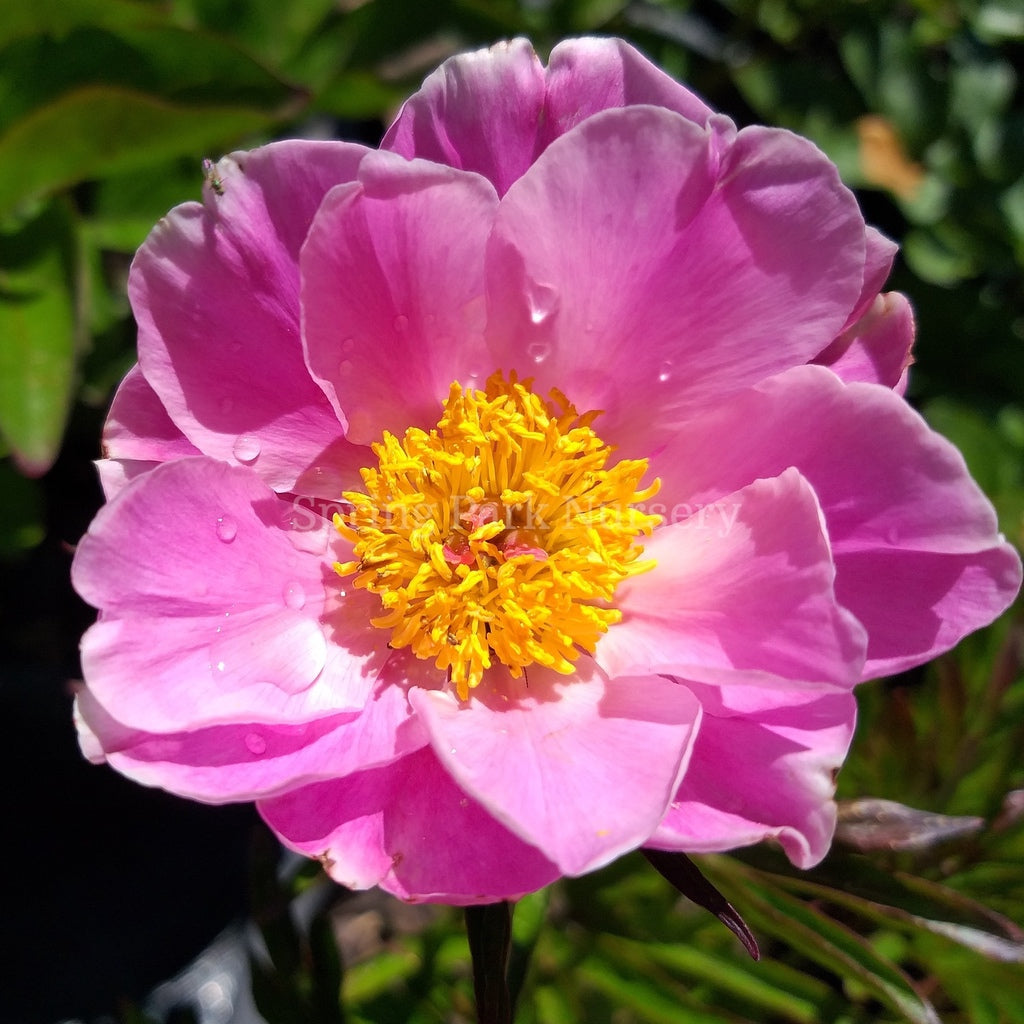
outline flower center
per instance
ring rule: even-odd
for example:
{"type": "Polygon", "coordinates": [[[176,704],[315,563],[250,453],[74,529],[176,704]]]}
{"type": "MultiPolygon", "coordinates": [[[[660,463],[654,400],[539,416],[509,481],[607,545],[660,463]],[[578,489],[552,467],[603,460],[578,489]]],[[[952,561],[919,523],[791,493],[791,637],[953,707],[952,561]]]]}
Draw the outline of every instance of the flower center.
{"type": "Polygon", "coordinates": [[[598,412],[579,413],[557,389],[546,402],[531,391],[529,382],[495,373],[481,392],[452,384],[436,429],[409,428],[401,440],[388,432],[372,447],[380,465],[361,470],[365,491],[344,493],[352,511],[334,517],[337,529],[354,545],[354,560],[334,565],[340,576],[354,575],[354,585],[379,595],[383,614],[370,620],[375,627],[391,630],[390,647],[404,648],[446,671],[461,700],[466,700],[496,659],[518,678],[534,662],[567,675],[582,652],[592,653],[599,638],[622,614],[610,604],[620,581],[654,567],[654,561],[640,561],[639,535],[648,535],[661,519],[636,506],[657,493],[659,482],[638,491],[648,460],[622,460],[608,467],[613,451],[590,427],[598,412]]]}

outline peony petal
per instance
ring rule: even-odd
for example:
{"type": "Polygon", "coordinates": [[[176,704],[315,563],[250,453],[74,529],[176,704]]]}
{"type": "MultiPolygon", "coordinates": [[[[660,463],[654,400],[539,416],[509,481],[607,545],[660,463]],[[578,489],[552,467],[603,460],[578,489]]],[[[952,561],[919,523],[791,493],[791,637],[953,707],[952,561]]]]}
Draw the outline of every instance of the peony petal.
{"type": "Polygon", "coordinates": [[[988,623],[1008,607],[1020,589],[1022,577],[1020,556],[1014,547],[993,536],[989,550],[966,553],[939,553],[880,546],[872,550],[849,550],[836,554],[838,600],[855,613],[869,632],[869,656],[864,668],[864,679],[889,675],[920,665],[956,645],[964,636],[988,623]]]}
{"type": "Polygon", "coordinates": [[[849,328],[869,310],[889,276],[898,250],[898,245],[873,227],[867,225],[865,237],[865,260],[861,292],[857,302],[844,328],[849,328]]]}
{"type": "Polygon", "coordinates": [[[700,408],[782,369],[808,361],[839,333],[858,297],[864,264],[865,227],[853,197],[823,154],[809,143],[780,130],[747,129],[735,136],[730,122],[716,118],[707,131],[669,111],[638,107],[599,113],[553,143],[503,199],[487,253],[488,336],[501,366],[535,378],[542,389],[557,386],[581,409],[602,408],[601,435],[634,451],[648,451],[700,408]]]}
{"type": "Polygon", "coordinates": [[[675,112],[703,127],[714,113],[702,100],[644,57],[641,53],[623,40],[607,38],[583,38],[564,41],[552,49],[547,76],[547,102],[543,127],[543,140],[545,145],[592,115],[606,109],[639,105],[659,106],[675,112]]]}
{"type": "Polygon", "coordinates": [[[689,767],[670,809],[648,844],[653,848],[697,853],[722,851],[775,837],[796,866],[807,869],[820,861],[828,849],[835,826],[834,777],[845,756],[853,733],[856,705],[851,695],[831,694],[812,699],[803,705],[763,712],[758,716],[723,717],[705,713],[689,767]]]}
{"type": "Polygon", "coordinates": [[[365,149],[347,143],[297,141],[277,143],[226,158],[216,166],[222,194],[208,193],[205,206],[193,202],[176,208],[156,226],[134,260],[128,289],[139,326],[139,356],[141,369],[176,425],[203,454],[251,467],[276,490],[291,490],[301,472],[319,466],[325,494],[338,493],[332,465],[342,429],[329,403],[305,367],[299,331],[299,251],[315,212],[327,191],[339,182],[352,180],[365,149]]]}
{"type": "Polygon", "coordinates": [[[556,867],[494,820],[473,800],[456,787],[429,748],[414,753],[387,767],[374,769],[340,780],[311,785],[259,803],[260,814],[286,845],[306,855],[320,858],[334,879],[349,888],[360,889],[378,885],[402,899],[438,901],[458,905],[513,899],[547,885],[560,875],[556,867]]]}
{"type": "Polygon", "coordinates": [[[846,382],[876,383],[901,392],[901,382],[905,382],[906,372],[913,360],[911,354],[915,333],[913,312],[907,299],[899,293],[887,293],[878,296],[862,317],[844,332],[827,348],[815,358],[814,363],[826,366],[846,382]]]}
{"type": "Polygon", "coordinates": [[[429,730],[436,754],[460,786],[526,842],[537,847],[566,874],[575,875],[593,869],[642,844],[660,820],[685,768],[700,716],[700,705],[686,688],[659,677],[606,679],[591,666],[569,681],[545,669],[530,668],[527,680],[507,680],[508,693],[495,692],[496,672],[462,704],[450,692],[410,690],[410,700],[429,730]]]}
{"type": "Polygon", "coordinates": [[[890,390],[868,384],[844,384],[824,368],[809,366],[794,369],[724,403],[697,423],[684,425],[659,455],[655,467],[663,482],[659,499],[671,509],[708,509],[750,480],[779,473],[795,465],[812,486],[824,513],[836,567],[837,599],[869,628],[869,642],[865,678],[927,661],[1002,612],[1013,599],[1020,582],[1020,556],[1000,537],[993,508],[969,475],[961,455],[890,390]],[[900,609],[898,618],[888,615],[889,608],[900,609]]]}
{"type": "Polygon", "coordinates": [[[791,469],[772,479],[760,480],[718,501],[713,507],[656,530],[644,552],[657,563],[653,570],[625,581],[615,594],[624,618],[598,643],[596,660],[610,676],[630,672],[669,673],[703,681],[747,683],[755,688],[788,689],[787,681],[851,685],[859,680],[866,640],[863,627],[837,604],[833,586],[835,572],[816,497],[805,479],[791,469]]]}
{"type": "Polygon", "coordinates": [[[366,625],[373,599],[361,593],[344,597],[334,587],[331,544],[341,544],[327,524],[305,534],[289,526],[290,510],[251,471],[202,458],[166,463],[128,485],[117,499],[103,508],[78,546],[72,572],[77,591],[103,613],[83,639],[83,667],[93,693],[126,725],[155,732],[171,732],[210,725],[253,721],[253,707],[265,722],[296,722],[362,706],[387,655],[383,639],[366,625]]]}
{"type": "Polygon", "coordinates": [[[451,58],[429,76],[418,91],[406,102],[381,144],[382,149],[393,151],[409,159],[419,158],[486,176],[500,195],[528,169],[537,152],[545,99],[544,70],[529,41],[520,38],[451,58]]]}
{"type": "Polygon", "coordinates": [[[589,38],[564,41],[553,49],[547,74],[527,40],[515,39],[472,53],[455,56],[444,63],[404,105],[381,145],[409,159],[420,158],[482,175],[490,181],[501,196],[523,175],[547,145],[589,116],[608,108],[644,104],[666,107],[703,126],[712,111],[695,96],[622,40],[589,38]]]}
{"type": "Polygon", "coordinates": [[[151,733],[126,727],[111,716],[88,689],[77,694],[77,723],[86,745],[95,742],[94,752],[118,771],[140,783],[160,787],[183,796],[212,803],[251,800],[323,779],[338,778],[396,760],[428,742],[422,726],[411,716],[404,693],[396,686],[383,686],[360,713],[334,715],[296,725],[259,722],[212,726],[174,733],[151,733]]]}
{"type": "MultiPolygon", "coordinates": [[[[421,161],[407,162],[383,152],[363,160],[358,183],[336,189],[323,204],[302,253],[304,333],[310,368],[332,399],[338,416],[347,421],[347,439],[360,445],[378,440],[385,429],[402,436],[409,425],[433,426],[453,380],[472,376],[481,356],[483,251],[498,198],[485,179],[421,161]]],[[[480,365],[481,381],[494,367],[480,365]]]]}
{"type": "Polygon", "coordinates": [[[201,454],[197,448],[188,441],[171,419],[156,393],[145,379],[138,365],[130,370],[117,389],[103,430],[103,450],[105,458],[159,462],[201,454]]]}

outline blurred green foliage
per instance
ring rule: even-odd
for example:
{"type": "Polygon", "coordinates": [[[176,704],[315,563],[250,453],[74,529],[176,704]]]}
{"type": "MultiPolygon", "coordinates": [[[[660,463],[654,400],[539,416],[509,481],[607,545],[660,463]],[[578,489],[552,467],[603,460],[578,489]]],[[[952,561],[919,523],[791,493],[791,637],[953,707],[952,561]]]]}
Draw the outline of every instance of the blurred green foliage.
{"type": "MultiPolygon", "coordinates": [[[[0,21],[0,558],[14,558],[43,540],[45,510],[35,481],[56,459],[75,404],[101,409],[133,358],[133,332],[124,288],[131,255],[167,208],[200,195],[202,159],[278,137],[379,131],[419,80],[447,55],[516,34],[528,34],[542,51],[566,35],[594,32],[623,35],[737,121],[784,125],[812,138],[835,160],[871,219],[903,246],[891,285],[915,303],[920,334],[910,396],[936,428],[952,438],[995,503],[1006,535],[1024,547],[1024,113],[1018,70],[1024,65],[1024,8],[1018,0],[437,0],[5,0],[0,21]]],[[[521,901],[514,921],[512,971],[522,1024],[740,1021],[851,1024],[880,1021],[998,1022],[1024,1020],[1024,934],[1013,922],[1024,906],[1024,626],[1012,615],[927,669],[862,689],[862,728],[839,785],[845,798],[880,797],[940,814],[978,817],[967,829],[948,823],[925,835],[916,819],[876,821],[877,849],[842,846],[815,872],[797,874],[769,849],[704,859],[700,866],[757,931],[766,958],[751,964],[722,925],[684,901],[638,857],[521,901]]],[[[307,872],[283,886],[266,873],[255,909],[269,952],[255,967],[256,992],[268,1021],[437,1022],[472,1020],[472,977],[459,912],[441,908],[402,928],[378,907],[373,941],[341,969],[333,938],[350,930],[352,902],[325,903],[305,930],[295,928],[286,908],[301,887],[318,884],[307,872]]]]}

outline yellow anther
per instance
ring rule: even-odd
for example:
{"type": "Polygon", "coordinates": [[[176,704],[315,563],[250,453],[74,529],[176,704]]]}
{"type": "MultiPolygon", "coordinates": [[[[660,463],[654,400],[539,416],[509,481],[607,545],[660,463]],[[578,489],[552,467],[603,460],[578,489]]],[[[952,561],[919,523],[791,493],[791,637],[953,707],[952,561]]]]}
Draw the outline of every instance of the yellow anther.
{"type": "Polygon", "coordinates": [[[593,652],[601,635],[622,616],[612,603],[619,582],[653,567],[638,539],[649,534],[661,519],[637,506],[657,493],[658,481],[641,490],[638,486],[647,469],[647,460],[623,460],[608,467],[613,452],[590,427],[598,412],[578,414],[562,393],[553,390],[547,402],[532,392],[528,383],[496,373],[482,390],[466,390],[453,382],[436,429],[409,428],[401,440],[388,432],[373,448],[379,465],[361,470],[365,490],[344,493],[351,510],[334,518],[337,530],[353,544],[353,559],[333,566],[340,576],[354,576],[353,586],[379,594],[383,611],[370,624],[391,631],[390,646],[407,649],[446,672],[460,699],[466,700],[494,662],[503,663],[515,678],[534,663],[568,674],[582,651],[593,652]]]}

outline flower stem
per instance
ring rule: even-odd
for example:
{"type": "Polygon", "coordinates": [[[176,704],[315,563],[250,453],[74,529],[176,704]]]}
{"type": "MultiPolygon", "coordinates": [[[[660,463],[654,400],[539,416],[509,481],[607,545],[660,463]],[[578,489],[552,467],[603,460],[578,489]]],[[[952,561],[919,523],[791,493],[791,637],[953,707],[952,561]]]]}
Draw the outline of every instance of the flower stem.
{"type": "Polygon", "coordinates": [[[508,901],[497,903],[465,907],[465,918],[473,968],[478,1024],[512,1024],[513,1014],[507,976],[512,934],[511,930],[513,905],[508,901]]]}

